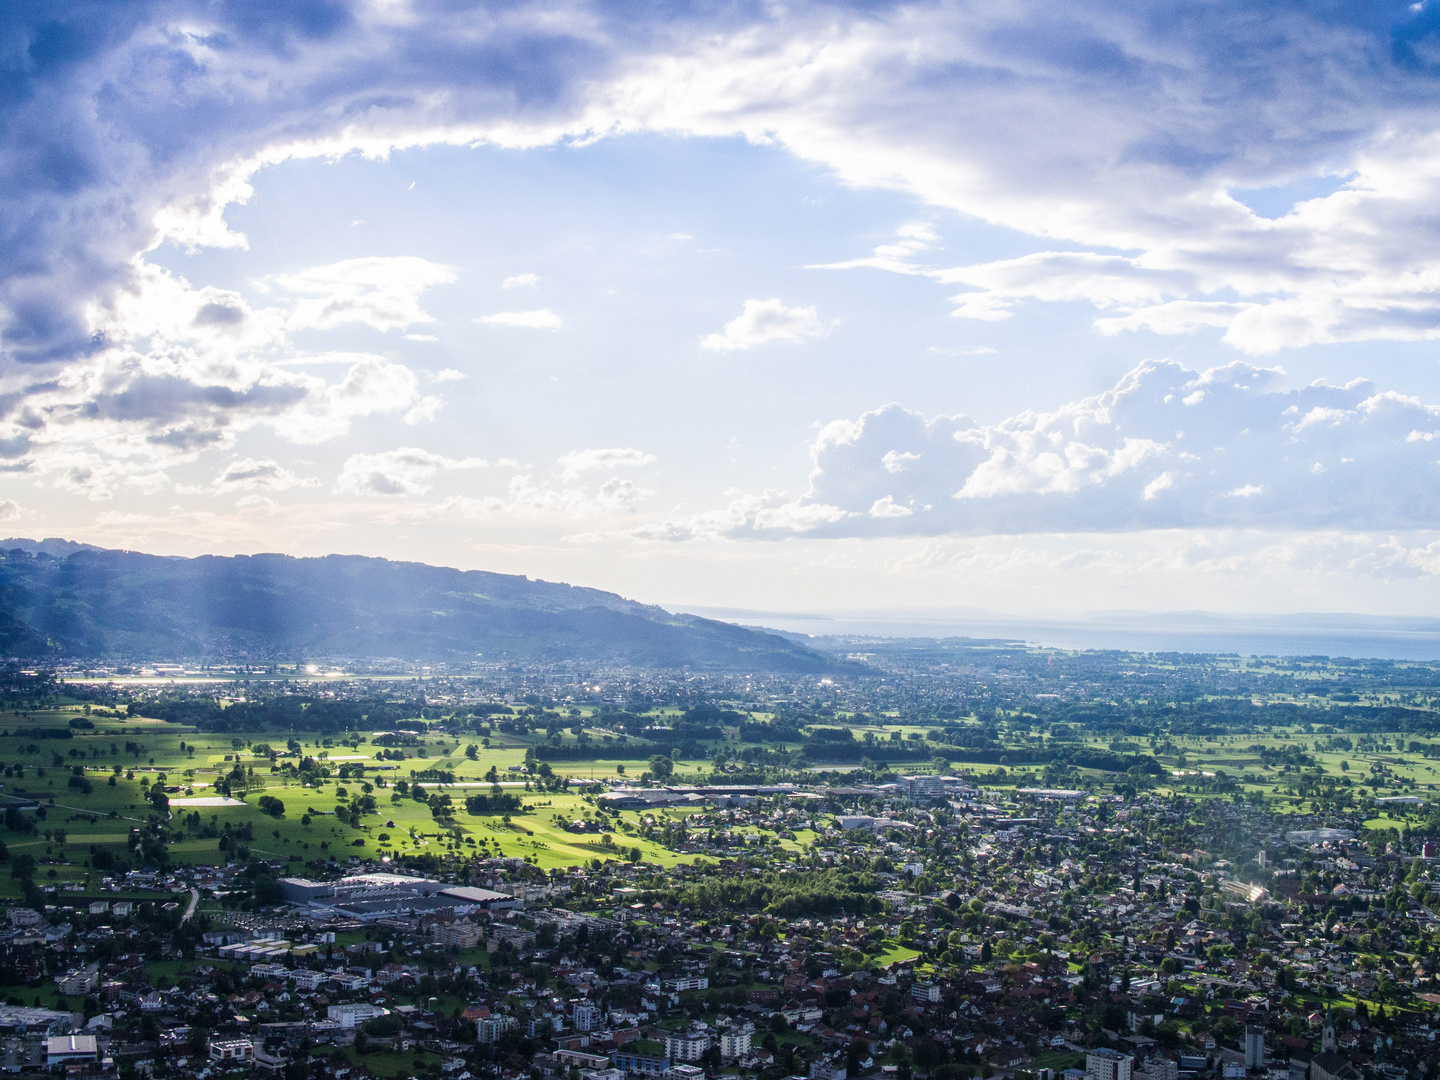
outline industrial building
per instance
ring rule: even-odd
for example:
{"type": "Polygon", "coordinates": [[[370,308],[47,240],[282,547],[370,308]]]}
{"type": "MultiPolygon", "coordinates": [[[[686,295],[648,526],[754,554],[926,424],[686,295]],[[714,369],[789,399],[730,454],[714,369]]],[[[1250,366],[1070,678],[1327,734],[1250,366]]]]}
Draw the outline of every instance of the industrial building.
{"type": "Polygon", "coordinates": [[[482,910],[491,911],[523,907],[523,902],[511,895],[478,888],[451,885],[430,879],[387,873],[370,873],[324,882],[295,877],[279,880],[287,901],[297,906],[363,922],[369,922],[400,915],[422,915],[439,912],[451,912],[462,915],[482,910]]]}

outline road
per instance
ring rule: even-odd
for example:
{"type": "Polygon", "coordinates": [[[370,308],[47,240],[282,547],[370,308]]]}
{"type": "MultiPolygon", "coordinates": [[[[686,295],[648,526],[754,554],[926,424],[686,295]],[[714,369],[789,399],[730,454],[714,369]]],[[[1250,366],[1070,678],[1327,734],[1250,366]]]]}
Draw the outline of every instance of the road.
{"type": "Polygon", "coordinates": [[[199,897],[198,889],[192,888],[190,892],[190,899],[189,904],[181,920],[181,925],[189,921],[197,908],[199,897]]]}

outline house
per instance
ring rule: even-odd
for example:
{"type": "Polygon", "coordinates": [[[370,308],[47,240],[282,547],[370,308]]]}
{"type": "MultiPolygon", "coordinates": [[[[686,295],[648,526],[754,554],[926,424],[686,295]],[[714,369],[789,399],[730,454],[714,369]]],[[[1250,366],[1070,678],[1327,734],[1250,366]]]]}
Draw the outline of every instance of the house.
{"type": "Polygon", "coordinates": [[[209,1057],[211,1061],[219,1062],[224,1061],[251,1061],[254,1057],[253,1042],[247,1038],[212,1040],[209,1044],[209,1057]]]}
{"type": "Polygon", "coordinates": [[[74,969],[58,980],[58,989],[61,994],[70,995],[86,995],[97,989],[100,983],[99,963],[93,963],[80,969],[74,969]]]}

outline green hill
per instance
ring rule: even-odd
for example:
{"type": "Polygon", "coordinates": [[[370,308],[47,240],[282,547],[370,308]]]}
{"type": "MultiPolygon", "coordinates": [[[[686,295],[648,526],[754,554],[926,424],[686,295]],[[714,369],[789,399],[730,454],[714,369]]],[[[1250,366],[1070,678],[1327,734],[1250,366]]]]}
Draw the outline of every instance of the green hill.
{"type": "Polygon", "coordinates": [[[301,559],[283,555],[166,557],[45,541],[0,541],[0,654],[16,657],[219,658],[266,660],[393,657],[407,660],[573,662],[649,667],[802,672],[828,670],[835,662],[799,643],[768,633],[643,605],[604,591],[499,574],[343,555],[301,559]]]}

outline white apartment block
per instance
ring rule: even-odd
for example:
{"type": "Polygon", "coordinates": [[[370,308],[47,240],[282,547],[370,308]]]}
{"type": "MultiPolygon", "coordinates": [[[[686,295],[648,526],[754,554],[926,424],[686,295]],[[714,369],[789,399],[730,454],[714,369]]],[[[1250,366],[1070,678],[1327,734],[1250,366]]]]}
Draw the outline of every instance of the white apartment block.
{"type": "Polygon", "coordinates": [[[685,1034],[670,1034],[666,1040],[666,1054],[673,1061],[690,1062],[699,1060],[711,1046],[711,1039],[708,1033],[689,1033],[685,1034]]]}

